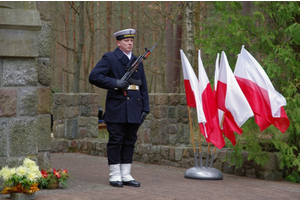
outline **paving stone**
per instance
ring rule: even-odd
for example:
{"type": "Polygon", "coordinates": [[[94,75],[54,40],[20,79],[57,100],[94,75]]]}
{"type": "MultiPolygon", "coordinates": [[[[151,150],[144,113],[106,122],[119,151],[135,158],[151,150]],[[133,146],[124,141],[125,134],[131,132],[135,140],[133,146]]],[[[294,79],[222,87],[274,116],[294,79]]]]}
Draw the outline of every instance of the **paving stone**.
{"type": "MultiPolygon", "coordinates": [[[[76,153],[51,153],[51,157],[52,167],[67,169],[69,173],[72,177],[69,182],[69,188],[60,187],[59,189],[49,190],[41,190],[36,192],[36,200],[93,200],[97,199],[112,200],[129,199],[158,200],[193,200],[199,199],[212,200],[216,199],[221,200],[281,200],[285,199],[294,200],[299,200],[300,194],[300,184],[297,184],[285,181],[268,181],[255,178],[242,177],[228,174],[223,174],[223,180],[197,180],[184,178],[184,172],[188,169],[166,166],[140,163],[135,161],[132,166],[132,176],[141,183],[141,187],[136,188],[127,186],[122,188],[115,188],[110,186],[108,179],[109,170],[106,157],[98,156],[94,156],[76,153]]],[[[0,195],[0,199],[9,199],[9,195],[0,195]]]]}

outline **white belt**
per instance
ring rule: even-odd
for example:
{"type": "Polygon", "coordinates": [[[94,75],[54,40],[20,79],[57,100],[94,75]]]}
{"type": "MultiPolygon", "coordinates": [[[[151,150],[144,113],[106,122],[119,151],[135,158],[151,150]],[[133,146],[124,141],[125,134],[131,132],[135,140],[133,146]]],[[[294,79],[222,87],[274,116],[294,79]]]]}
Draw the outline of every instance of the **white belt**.
{"type": "Polygon", "coordinates": [[[137,85],[128,85],[130,86],[126,89],[129,90],[139,90],[139,86],[137,85]]]}

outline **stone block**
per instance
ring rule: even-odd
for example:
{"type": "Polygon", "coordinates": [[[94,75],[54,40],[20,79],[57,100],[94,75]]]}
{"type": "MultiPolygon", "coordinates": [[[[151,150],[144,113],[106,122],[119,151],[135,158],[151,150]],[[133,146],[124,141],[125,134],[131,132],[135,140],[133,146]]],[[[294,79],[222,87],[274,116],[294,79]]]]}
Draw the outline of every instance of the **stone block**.
{"type": "Polygon", "coordinates": [[[0,147],[1,145],[0,152],[0,157],[6,157],[8,156],[7,149],[8,151],[7,142],[7,121],[5,120],[0,120],[0,147]]]}
{"type": "Polygon", "coordinates": [[[50,1],[37,1],[36,3],[38,11],[39,10],[41,18],[41,20],[47,21],[51,21],[51,13],[49,9],[50,5],[50,1]]]}
{"type": "Polygon", "coordinates": [[[91,104],[91,112],[90,116],[93,116],[98,117],[98,105],[96,104],[91,104]]]}
{"type": "Polygon", "coordinates": [[[35,116],[37,113],[38,97],[37,92],[37,88],[33,87],[24,87],[20,88],[20,107],[19,105],[20,115],[23,116],[35,116]]]}
{"type": "Polygon", "coordinates": [[[138,145],[137,146],[137,150],[139,154],[149,154],[151,151],[151,146],[153,145],[149,144],[140,144],[138,145]]]}
{"type": "Polygon", "coordinates": [[[246,169],[246,171],[245,176],[251,178],[256,178],[256,176],[255,169],[246,169]]]}
{"type": "Polygon", "coordinates": [[[37,113],[38,115],[45,114],[50,114],[51,110],[52,97],[51,99],[51,97],[52,93],[50,88],[38,88],[37,90],[38,102],[37,109],[37,113]]]}
{"type": "Polygon", "coordinates": [[[155,118],[159,119],[163,119],[167,117],[167,108],[169,108],[165,105],[161,105],[159,106],[154,106],[153,110],[153,114],[155,118]]]}
{"type": "Polygon", "coordinates": [[[65,124],[57,124],[55,128],[56,130],[56,137],[59,138],[64,138],[65,136],[65,124]]]}
{"type": "Polygon", "coordinates": [[[68,140],[77,139],[79,137],[78,130],[78,123],[77,119],[66,119],[65,124],[65,138],[70,139],[68,140]]]}
{"type": "Polygon", "coordinates": [[[81,93],[80,96],[80,105],[85,105],[86,106],[91,104],[90,101],[90,97],[91,97],[89,93],[81,93]]]}
{"type": "Polygon", "coordinates": [[[12,193],[10,194],[10,198],[13,200],[34,200],[36,197],[36,192],[31,194],[27,193],[12,193]]]}
{"type": "Polygon", "coordinates": [[[80,94],[76,93],[66,93],[65,96],[65,101],[66,99],[65,104],[67,106],[79,106],[80,104],[80,94]]]}
{"type": "Polygon", "coordinates": [[[261,179],[271,181],[277,181],[282,179],[282,173],[280,171],[276,170],[272,171],[257,171],[256,174],[259,179],[261,179]]]}
{"type": "Polygon", "coordinates": [[[0,157],[0,169],[1,169],[5,166],[11,167],[9,168],[16,167],[22,165],[23,161],[23,159],[26,157],[20,156],[18,157],[0,157]]]}
{"type": "Polygon", "coordinates": [[[39,58],[37,59],[38,61],[38,79],[39,83],[45,86],[50,86],[51,82],[50,73],[50,58],[39,58]]]}
{"type": "Polygon", "coordinates": [[[238,176],[245,176],[246,172],[245,168],[238,168],[236,167],[234,171],[234,174],[238,176]]]}
{"type": "Polygon", "coordinates": [[[167,146],[161,146],[161,153],[162,159],[168,159],[169,157],[169,148],[171,147],[167,146]]]}
{"type": "Polygon", "coordinates": [[[41,30],[38,34],[38,51],[39,57],[51,57],[51,44],[52,40],[51,35],[51,22],[42,22],[41,25],[41,30]]]}
{"type": "Polygon", "coordinates": [[[148,120],[150,118],[151,114],[148,114],[145,120],[142,125],[143,128],[150,128],[150,122],[152,121],[148,120]]]}
{"type": "Polygon", "coordinates": [[[66,118],[66,108],[64,107],[60,107],[55,111],[57,112],[53,112],[54,121],[55,120],[62,120],[66,118]]]}
{"type": "Polygon", "coordinates": [[[55,93],[51,96],[53,97],[53,102],[55,102],[51,105],[55,108],[58,106],[61,106],[66,105],[67,99],[67,95],[64,93],[55,93]]]}
{"type": "Polygon", "coordinates": [[[180,123],[188,123],[189,121],[188,111],[187,106],[180,106],[182,105],[178,106],[177,107],[176,113],[177,117],[177,122],[180,123]]]}
{"type": "Polygon", "coordinates": [[[177,124],[178,128],[177,135],[177,143],[188,144],[190,143],[190,128],[188,124],[187,124],[179,123],[181,124],[177,124]]]}
{"type": "Polygon", "coordinates": [[[229,174],[234,174],[234,167],[226,164],[225,166],[224,164],[224,168],[223,172],[229,174]]]}
{"type": "Polygon", "coordinates": [[[98,104],[98,94],[92,93],[81,93],[80,96],[80,100],[81,98],[80,103],[81,105],[85,105],[98,104]]]}
{"type": "Polygon", "coordinates": [[[0,26],[0,56],[7,57],[38,57],[38,42],[36,38],[38,37],[38,33],[41,29],[41,23],[39,13],[36,9],[35,3],[36,2],[1,2],[1,4],[6,6],[0,8],[0,17],[1,21],[0,26]],[[31,5],[29,9],[24,9],[26,5],[31,5]]]}
{"type": "Polygon", "coordinates": [[[170,134],[169,137],[169,143],[173,145],[176,145],[178,141],[178,138],[176,134],[170,134]]]}
{"type": "Polygon", "coordinates": [[[17,89],[0,89],[0,117],[12,117],[17,115],[17,98],[18,96],[17,89]]]}
{"type": "Polygon", "coordinates": [[[84,127],[79,127],[79,138],[83,138],[82,139],[87,137],[87,129],[84,127]]]}
{"type": "Polygon", "coordinates": [[[178,130],[177,124],[170,124],[169,127],[169,134],[175,134],[179,131],[178,130]]]}
{"type": "Polygon", "coordinates": [[[161,164],[161,158],[160,154],[149,154],[148,157],[148,162],[152,164],[156,164],[159,165],[161,164]]]}
{"type": "Polygon", "coordinates": [[[80,106],[80,116],[86,116],[87,117],[92,116],[93,109],[91,105],[83,105],[85,106],[80,106]]]}
{"type": "Polygon", "coordinates": [[[96,117],[89,117],[89,119],[87,123],[86,130],[87,128],[87,137],[97,138],[99,134],[98,127],[98,118],[96,117]]]}
{"type": "Polygon", "coordinates": [[[156,94],[150,93],[149,96],[149,103],[150,107],[152,104],[153,106],[155,102],[155,98],[156,94]]]}
{"type": "Polygon", "coordinates": [[[36,2],[32,1],[1,1],[0,5],[5,8],[14,9],[22,9],[31,10],[35,10],[37,9],[36,4],[36,2]]]}
{"type": "Polygon", "coordinates": [[[171,146],[169,150],[169,158],[167,158],[171,161],[174,161],[175,159],[175,147],[173,146],[171,146]]]}
{"type": "Polygon", "coordinates": [[[64,153],[68,152],[68,141],[66,140],[52,140],[51,143],[51,152],[54,153],[64,152],[64,153]]]}
{"type": "Polygon", "coordinates": [[[9,143],[9,156],[20,156],[35,155],[38,153],[37,136],[36,120],[34,119],[27,118],[25,119],[14,119],[9,121],[9,129],[8,133],[9,143]]]}
{"type": "Polygon", "coordinates": [[[185,94],[181,96],[180,104],[183,105],[187,105],[186,96],[185,94]]]}
{"type": "Polygon", "coordinates": [[[168,119],[176,119],[176,108],[174,106],[170,106],[168,109],[168,111],[167,115],[168,119]]]}
{"type": "Polygon", "coordinates": [[[279,169],[278,162],[278,158],[276,153],[268,153],[269,157],[269,159],[265,166],[264,167],[265,170],[277,170],[279,169]]]}
{"type": "Polygon", "coordinates": [[[92,148],[95,150],[102,152],[106,152],[106,145],[107,141],[97,141],[96,143],[95,141],[92,148]]]}
{"type": "MultiPolygon", "coordinates": [[[[35,59],[4,59],[3,62],[3,86],[36,86],[37,84],[38,79],[37,68],[37,63],[35,59]]],[[[0,32],[1,34],[1,29],[0,32]]]]}
{"type": "Polygon", "coordinates": [[[166,120],[156,120],[151,123],[151,140],[152,144],[167,144],[169,142],[168,139],[169,138],[168,131],[168,121],[166,120]]]}
{"type": "Polygon", "coordinates": [[[166,94],[160,93],[162,94],[156,94],[155,99],[155,104],[158,105],[167,105],[168,103],[168,95],[166,94]]]}
{"type": "Polygon", "coordinates": [[[179,104],[181,100],[183,94],[169,94],[169,97],[170,105],[175,106],[179,104]]]}
{"type": "Polygon", "coordinates": [[[143,141],[145,143],[150,143],[151,139],[149,138],[151,138],[150,134],[151,136],[150,132],[151,132],[150,128],[144,128],[144,132],[143,141]]]}
{"type": "Polygon", "coordinates": [[[88,120],[91,118],[87,117],[79,117],[77,118],[78,120],[78,125],[79,127],[83,127],[87,126],[88,120]]]}
{"type": "Polygon", "coordinates": [[[155,145],[151,146],[151,154],[160,154],[161,146],[159,145],[155,145]]]}
{"type": "Polygon", "coordinates": [[[36,123],[37,127],[38,145],[38,151],[50,151],[51,149],[51,116],[49,115],[38,115],[37,118],[36,123]]]}
{"type": "Polygon", "coordinates": [[[77,106],[69,106],[71,107],[66,107],[65,109],[66,113],[65,111],[65,117],[68,119],[77,118],[79,115],[79,107],[77,106]]]}
{"type": "MultiPolygon", "coordinates": [[[[51,162],[50,155],[50,151],[46,151],[48,152],[39,152],[37,156],[38,161],[38,165],[41,172],[42,169],[47,169],[51,168],[51,162]]],[[[51,144],[51,141],[50,142],[51,144]]]]}
{"type": "Polygon", "coordinates": [[[183,148],[181,147],[176,147],[175,150],[175,161],[180,161],[182,158],[183,152],[183,148]]]}
{"type": "Polygon", "coordinates": [[[35,9],[29,9],[31,10],[23,9],[15,9],[15,5],[13,5],[13,9],[3,8],[1,8],[0,15],[1,20],[0,29],[7,29],[36,31],[37,32],[41,30],[41,23],[39,11],[35,9]]]}

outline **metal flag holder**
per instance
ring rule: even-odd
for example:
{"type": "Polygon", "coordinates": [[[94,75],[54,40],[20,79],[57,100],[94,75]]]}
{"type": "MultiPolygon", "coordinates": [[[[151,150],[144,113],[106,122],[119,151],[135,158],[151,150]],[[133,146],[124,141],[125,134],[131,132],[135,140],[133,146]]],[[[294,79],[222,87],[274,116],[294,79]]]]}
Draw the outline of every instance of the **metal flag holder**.
{"type": "MultiPolygon", "coordinates": [[[[223,176],[222,172],[217,169],[213,168],[212,169],[213,158],[214,160],[215,149],[214,152],[211,158],[210,164],[208,167],[209,159],[209,147],[208,150],[206,159],[206,163],[205,166],[202,166],[202,152],[199,153],[199,166],[198,164],[197,153],[194,153],[195,161],[196,166],[191,168],[187,169],[184,175],[185,178],[195,179],[206,180],[223,180],[223,176]]],[[[209,145],[210,147],[210,142],[209,145]]]]}
{"type": "Polygon", "coordinates": [[[199,166],[198,164],[197,153],[195,149],[195,145],[191,120],[190,111],[190,107],[188,106],[189,117],[190,127],[190,133],[192,140],[194,153],[195,163],[196,166],[191,168],[187,169],[184,175],[185,178],[195,179],[204,180],[223,180],[223,176],[222,172],[217,169],[213,168],[212,167],[213,162],[215,153],[216,151],[216,147],[215,147],[211,157],[210,165],[208,166],[209,161],[210,147],[210,143],[208,143],[208,148],[207,153],[205,166],[203,166],[202,161],[201,142],[201,135],[199,130],[199,166]]]}

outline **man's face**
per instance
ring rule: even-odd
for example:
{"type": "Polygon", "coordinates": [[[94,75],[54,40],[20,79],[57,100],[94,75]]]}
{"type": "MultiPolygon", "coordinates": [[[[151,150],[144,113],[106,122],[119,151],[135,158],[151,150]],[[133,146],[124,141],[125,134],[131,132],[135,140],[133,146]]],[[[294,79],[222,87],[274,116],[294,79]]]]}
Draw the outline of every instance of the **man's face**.
{"type": "Polygon", "coordinates": [[[133,38],[128,38],[120,40],[119,41],[118,39],[117,44],[121,50],[127,54],[128,54],[132,51],[133,47],[133,38]]]}

